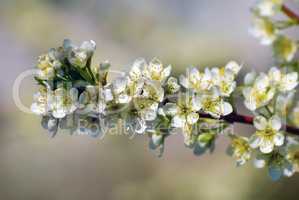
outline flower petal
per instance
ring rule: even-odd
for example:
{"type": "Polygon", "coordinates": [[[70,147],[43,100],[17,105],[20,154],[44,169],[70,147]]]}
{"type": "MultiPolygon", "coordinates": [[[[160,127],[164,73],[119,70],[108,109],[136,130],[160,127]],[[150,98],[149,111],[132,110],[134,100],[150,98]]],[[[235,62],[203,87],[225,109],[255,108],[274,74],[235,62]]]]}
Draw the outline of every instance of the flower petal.
{"type": "Polygon", "coordinates": [[[266,166],[266,161],[263,159],[255,159],[254,162],[254,166],[257,168],[262,168],[266,166]]]}
{"type": "Polygon", "coordinates": [[[241,67],[242,66],[238,65],[238,63],[234,61],[230,61],[225,67],[227,69],[231,70],[235,75],[238,74],[239,70],[240,72],[241,67]]]}
{"type": "Polygon", "coordinates": [[[256,129],[258,130],[262,130],[266,129],[266,128],[268,124],[267,119],[265,117],[261,116],[257,116],[255,117],[253,122],[256,129]]]}
{"type": "Polygon", "coordinates": [[[276,146],[282,146],[284,143],[285,136],[280,132],[279,132],[275,134],[274,138],[274,142],[276,146]]]}
{"type": "Polygon", "coordinates": [[[178,109],[176,104],[172,103],[167,103],[163,108],[164,111],[166,115],[173,116],[177,113],[178,109]]]}
{"type": "Polygon", "coordinates": [[[251,136],[249,140],[249,143],[250,147],[254,149],[260,146],[261,142],[261,138],[254,134],[254,135],[251,136]]]}
{"type": "Polygon", "coordinates": [[[262,140],[262,141],[260,145],[260,151],[263,153],[267,154],[272,152],[274,148],[274,145],[272,141],[268,140],[262,140]]]}
{"type": "Polygon", "coordinates": [[[189,88],[189,82],[187,78],[183,75],[180,75],[179,80],[180,84],[185,88],[189,88]]]}
{"type": "Polygon", "coordinates": [[[186,120],[184,116],[180,115],[175,115],[173,118],[171,123],[172,127],[179,128],[181,128],[185,126],[186,120]]]}
{"type": "Polygon", "coordinates": [[[222,105],[222,114],[220,114],[224,116],[228,115],[233,112],[233,109],[230,103],[226,102],[225,101],[222,105]]]}
{"type": "Polygon", "coordinates": [[[256,72],[252,71],[254,72],[251,72],[245,75],[244,82],[245,85],[252,85],[253,84],[255,80],[257,75],[256,72]]]}
{"type": "Polygon", "coordinates": [[[269,119],[269,125],[275,130],[280,130],[282,125],[281,120],[277,115],[274,116],[269,119]]]}
{"type": "Polygon", "coordinates": [[[200,116],[196,113],[191,113],[187,115],[187,120],[188,124],[194,124],[198,121],[199,117],[200,116]]]}

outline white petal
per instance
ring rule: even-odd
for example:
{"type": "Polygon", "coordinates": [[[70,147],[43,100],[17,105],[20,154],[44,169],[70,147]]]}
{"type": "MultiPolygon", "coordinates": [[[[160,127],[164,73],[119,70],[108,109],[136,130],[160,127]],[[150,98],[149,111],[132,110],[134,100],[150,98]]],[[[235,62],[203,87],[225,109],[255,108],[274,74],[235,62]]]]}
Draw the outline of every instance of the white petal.
{"type": "Polygon", "coordinates": [[[246,73],[244,80],[244,84],[247,85],[252,85],[254,82],[256,78],[256,72],[251,72],[247,74],[246,73]]]}
{"type": "Polygon", "coordinates": [[[140,134],[144,133],[144,132],[146,129],[147,128],[146,123],[143,119],[139,118],[137,120],[137,124],[135,128],[136,128],[135,131],[136,133],[140,134]]]}
{"type": "Polygon", "coordinates": [[[284,143],[284,138],[285,138],[283,134],[279,132],[274,136],[274,142],[276,146],[282,146],[284,143]]]}
{"type": "Polygon", "coordinates": [[[260,146],[261,142],[261,138],[257,136],[255,134],[251,136],[249,140],[249,143],[250,147],[254,149],[260,146]]]}
{"type": "Polygon", "coordinates": [[[157,58],[153,58],[150,62],[148,67],[147,69],[152,72],[155,73],[161,73],[163,68],[162,62],[158,59],[157,58]]]}
{"type": "Polygon", "coordinates": [[[297,86],[298,82],[297,83],[298,76],[297,72],[294,72],[284,75],[281,81],[281,83],[280,90],[284,92],[285,91],[289,91],[293,89],[297,86]]]}
{"type": "Polygon", "coordinates": [[[294,168],[292,166],[288,168],[286,168],[283,170],[283,174],[287,177],[292,177],[290,176],[294,175],[295,171],[296,172],[294,168]]]}
{"type": "Polygon", "coordinates": [[[169,66],[165,68],[162,72],[162,75],[160,75],[164,78],[162,79],[166,79],[169,75],[170,76],[172,68],[170,64],[169,66]]]}
{"type": "Polygon", "coordinates": [[[238,65],[238,63],[234,61],[230,61],[225,67],[227,69],[231,70],[235,75],[238,74],[239,70],[240,72],[241,67],[242,66],[238,65]]]}
{"type": "Polygon", "coordinates": [[[77,101],[78,99],[78,93],[79,93],[77,89],[75,88],[71,88],[69,92],[70,94],[70,98],[71,96],[72,101],[77,101]]]}
{"type": "Polygon", "coordinates": [[[113,91],[117,94],[121,93],[122,92],[126,89],[127,83],[127,79],[124,77],[120,77],[116,79],[113,82],[113,91]]]}
{"type": "Polygon", "coordinates": [[[266,166],[266,161],[262,159],[255,159],[254,162],[254,166],[257,168],[262,168],[266,166]]]}
{"type": "Polygon", "coordinates": [[[269,79],[267,75],[262,73],[256,78],[255,84],[255,88],[259,91],[263,91],[268,87],[270,82],[269,83],[269,79]]]}
{"type": "Polygon", "coordinates": [[[198,81],[202,78],[201,77],[200,73],[197,68],[193,67],[189,67],[187,70],[187,74],[186,74],[189,79],[194,82],[198,81]]]}
{"type": "Polygon", "coordinates": [[[194,124],[198,121],[199,117],[200,116],[196,113],[191,113],[187,115],[187,120],[188,124],[194,124]]]}
{"type": "Polygon", "coordinates": [[[180,75],[179,80],[180,83],[183,87],[188,88],[189,88],[189,82],[185,76],[184,75],[180,75]]]}
{"type": "Polygon", "coordinates": [[[254,125],[257,130],[262,130],[266,129],[266,128],[268,124],[268,123],[267,119],[262,116],[256,116],[254,119],[254,125]]]}
{"type": "Polygon", "coordinates": [[[106,107],[106,103],[102,100],[99,100],[98,103],[98,112],[102,114],[106,113],[105,112],[106,107]]]}
{"type": "Polygon", "coordinates": [[[281,78],[281,74],[280,70],[276,67],[272,67],[269,71],[268,73],[270,80],[274,82],[274,83],[278,83],[279,82],[281,78]]]}
{"type": "Polygon", "coordinates": [[[281,119],[276,115],[272,117],[269,119],[269,125],[275,130],[280,130],[281,126],[282,126],[281,119]]]}
{"type": "Polygon", "coordinates": [[[172,103],[167,103],[163,108],[164,111],[166,115],[173,116],[176,114],[178,109],[176,104],[172,103]]]}
{"type": "Polygon", "coordinates": [[[200,96],[196,96],[194,97],[193,97],[191,102],[192,110],[195,111],[199,111],[202,107],[202,101],[201,103],[202,100],[200,96]]]}
{"type": "Polygon", "coordinates": [[[222,106],[222,114],[220,114],[224,116],[228,115],[233,112],[233,109],[230,103],[226,102],[224,102],[222,106]]]}
{"type": "Polygon", "coordinates": [[[98,90],[96,86],[91,85],[87,85],[89,86],[86,86],[85,92],[86,90],[90,96],[93,100],[96,100],[97,98],[97,94],[98,90]]]}
{"type": "Polygon", "coordinates": [[[176,115],[175,115],[172,120],[171,125],[172,123],[172,127],[180,128],[184,127],[184,126],[186,122],[186,120],[184,116],[176,115]]]}
{"type": "Polygon", "coordinates": [[[31,111],[36,114],[38,115],[42,115],[47,113],[46,105],[42,104],[33,103],[31,106],[31,111]]]}
{"type": "Polygon", "coordinates": [[[243,96],[247,99],[248,99],[252,98],[252,94],[251,96],[252,92],[252,87],[244,87],[242,91],[243,96]]]}
{"type": "Polygon", "coordinates": [[[66,116],[66,113],[64,109],[60,108],[60,109],[53,110],[53,114],[52,112],[53,117],[58,118],[62,118],[66,116]]]}
{"type": "Polygon", "coordinates": [[[111,89],[104,89],[103,93],[104,91],[104,97],[105,101],[109,101],[113,100],[113,95],[111,89]]]}
{"type": "Polygon", "coordinates": [[[142,116],[142,118],[146,121],[150,121],[154,120],[157,116],[158,107],[158,103],[153,103],[153,104],[146,108],[142,110],[140,110],[140,112],[142,116]]]}
{"type": "Polygon", "coordinates": [[[122,94],[118,96],[118,102],[122,104],[129,103],[130,102],[132,98],[128,95],[124,94],[122,94]]]}
{"type": "Polygon", "coordinates": [[[80,48],[83,49],[89,53],[93,53],[95,51],[96,47],[96,43],[92,40],[88,41],[84,41],[81,45],[80,48]]]}
{"type": "Polygon", "coordinates": [[[146,66],[147,65],[145,60],[142,58],[136,60],[135,61],[132,67],[130,72],[129,73],[130,77],[135,81],[141,78],[142,74],[142,72],[146,66]]]}
{"type": "Polygon", "coordinates": [[[272,141],[268,140],[262,140],[262,141],[260,145],[260,151],[263,153],[267,154],[272,152],[274,148],[274,143],[273,145],[272,141]]]}
{"type": "Polygon", "coordinates": [[[163,109],[161,108],[159,108],[158,111],[158,115],[164,116],[165,118],[166,115],[163,109]]]}

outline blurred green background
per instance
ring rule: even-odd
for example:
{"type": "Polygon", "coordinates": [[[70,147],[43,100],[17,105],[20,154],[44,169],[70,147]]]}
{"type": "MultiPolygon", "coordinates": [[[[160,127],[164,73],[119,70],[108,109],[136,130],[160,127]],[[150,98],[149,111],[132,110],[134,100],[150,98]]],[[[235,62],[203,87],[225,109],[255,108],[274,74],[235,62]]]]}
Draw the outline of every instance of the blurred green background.
{"type": "MultiPolygon", "coordinates": [[[[0,0],[0,56],[1,60],[0,99],[0,127],[0,199],[60,200],[93,199],[117,200],[152,199],[205,199],[254,200],[298,199],[299,175],[273,183],[268,177],[265,170],[254,169],[251,163],[241,168],[236,168],[232,159],[224,154],[228,141],[224,138],[218,138],[216,152],[212,155],[206,155],[202,157],[195,157],[190,150],[184,147],[182,136],[176,135],[167,140],[165,153],[162,158],[157,158],[147,147],[147,137],[139,137],[129,140],[126,136],[110,135],[101,140],[82,136],[71,136],[61,133],[51,140],[40,126],[40,119],[33,115],[23,113],[16,108],[12,99],[12,84],[19,74],[35,65],[37,56],[52,47],[59,46],[64,38],[69,38],[78,43],[84,40],[94,39],[97,43],[97,51],[94,64],[107,59],[111,61],[114,69],[126,71],[135,58],[144,57],[148,59],[157,56],[166,64],[173,64],[174,74],[182,73],[188,65],[205,66],[220,66],[232,59],[244,64],[243,74],[247,71],[254,69],[260,71],[270,67],[273,62],[270,48],[261,46],[247,33],[250,22],[249,8],[256,0],[191,0],[187,1],[177,0],[82,0],[0,0]]],[[[29,106],[36,87],[33,80],[28,78],[23,83],[21,89],[22,100],[29,106]]],[[[234,131],[245,135],[251,133],[247,126],[237,125],[234,131]]]]}

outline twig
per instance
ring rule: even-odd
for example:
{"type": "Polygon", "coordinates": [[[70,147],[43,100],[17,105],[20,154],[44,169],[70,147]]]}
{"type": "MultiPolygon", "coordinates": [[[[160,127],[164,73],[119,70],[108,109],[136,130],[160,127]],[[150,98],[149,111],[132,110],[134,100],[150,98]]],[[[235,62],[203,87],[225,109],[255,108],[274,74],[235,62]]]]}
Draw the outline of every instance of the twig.
{"type": "MultiPolygon", "coordinates": [[[[224,120],[230,123],[239,123],[253,125],[253,117],[251,116],[241,115],[236,113],[232,113],[232,114],[225,116],[221,117],[220,119],[224,120]]],[[[299,135],[299,128],[294,127],[287,125],[283,125],[283,130],[284,130],[289,133],[296,135],[299,135]]],[[[214,119],[211,115],[202,113],[200,113],[200,117],[214,119]]]]}
{"type": "Polygon", "coordinates": [[[285,5],[283,3],[282,8],[282,12],[290,18],[292,19],[298,23],[299,23],[299,14],[296,13],[285,5]]]}

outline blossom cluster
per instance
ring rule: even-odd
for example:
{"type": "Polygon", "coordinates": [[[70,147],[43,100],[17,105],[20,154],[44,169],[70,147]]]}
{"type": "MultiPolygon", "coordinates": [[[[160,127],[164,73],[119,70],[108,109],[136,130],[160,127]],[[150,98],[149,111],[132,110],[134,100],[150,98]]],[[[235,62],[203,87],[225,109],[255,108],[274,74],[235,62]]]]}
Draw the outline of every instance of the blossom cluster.
{"type": "Polygon", "coordinates": [[[150,138],[149,147],[162,155],[166,138],[172,134],[179,133],[183,135],[185,145],[194,151],[194,155],[201,155],[207,151],[213,152],[218,136],[226,136],[231,139],[231,144],[228,148],[228,154],[235,158],[239,167],[255,156],[254,162],[257,167],[267,166],[272,179],[277,179],[283,175],[289,176],[299,169],[299,144],[298,139],[287,134],[285,124],[299,126],[299,104],[294,103],[295,97],[295,89],[298,84],[298,73],[291,70],[273,67],[266,73],[249,72],[244,78],[244,83],[237,83],[236,79],[242,67],[236,61],[231,61],[222,67],[203,68],[191,67],[187,68],[186,73],[176,78],[171,75],[172,67],[163,65],[156,57],[149,62],[141,58],[134,61],[128,73],[119,73],[115,75],[110,69],[111,65],[108,61],[103,62],[96,66],[92,66],[92,58],[97,46],[94,41],[87,41],[78,46],[74,45],[70,40],[65,40],[61,47],[50,49],[49,52],[39,57],[37,65],[38,72],[35,78],[40,88],[34,96],[34,101],[31,107],[32,112],[42,117],[42,126],[47,129],[51,136],[55,136],[59,129],[63,129],[73,134],[97,137],[106,134],[113,124],[122,123],[128,133],[146,135],[150,138]],[[254,117],[253,124],[257,131],[249,137],[240,136],[228,129],[234,121],[228,120],[237,114],[234,98],[241,90],[245,107],[253,113],[254,117]]]}
{"type": "Polygon", "coordinates": [[[295,57],[298,47],[298,41],[287,36],[284,30],[294,26],[298,25],[298,19],[291,18],[284,10],[284,0],[259,0],[252,9],[253,17],[253,24],[250,33],[259,39],[262,45],[272,45],[274,54],[273,55],[279,68],[275,67],[270,68],[267,73],[261,73],[251,72],[245,75],[243,84],[241,87],[245,107],[253,113],[253,124],[256,130],[250,137],[232,136],[232,144],[229,151],[232,156],[236,158],[238,166],[244,164],[255,154],[254,163],[257,168],[267,167],[272,180],[276,180],[283,176],[292,176],[298,169],[298,163],[299,159],[295,158],[298,153],[298,139],[294,136],[289,135],[286,128],[289,124],[298,127],[299,108],[299,104],[295,103],[297,99],[295,90],[298,84],[298,62],[295,57]],[[287,17],[280,15],[285,13],[287,17]]]}
{"type": "Polygon", "coordinates": [[[289,133],[291,126],[299,136],[299,104],[296,89],[298,82],[299,61],[295,57],[298,47],[298,41],[287,36],[283,31],[288,28],[298,25],[299,21],[291,17],[280,19],[278,15],[283,12],[283,0],[261,0],[252,8],[253,18],[253,25],[250,31],[264,45],[272,45],[277,67],[272,67],[266,72],[249,72],[244,77],[243,83],[237,80],[240,71],[242,66],[233,60],[220,67],[210,67],[200,68],[191,66],[187,68],[185,73],[177,78],[171,75],[172,65],[165,66],[159,59],[154,58],[149,62],[142,58],[135,60],[127,73],[118,72],[110,70],[111,64],[107,61],[101,63],[97,66],[92,65],[92,58],[96,49],[96,44],[93,40],[83,42],[79,47],[68,40],[64,40],[63,45],[57,48],[53,48],[38,58],[36,80],[39,86],[39,91],[33,97],[34,101],[31,107],[32,112],[42,117],[41,124],[53,137],[61,129],[77,135],[86,135],[97,137],[107,134],[115,124],[121,124],[125,131],[133,135],[147,135],[149,139],[149,147],[161,156],[163,152],[166,139],[173,134],[179,133],[183,136],[185,146],[191,149],[195,155],[201,155],[207,152],[213,152],[215,148],[217,139],[221,136],[227,137],[231,142],[227,149],[227,153],[235,158],[237,166],[243,165],[252,159],[254,164],[258,168],[267,167],[272,180],[276,180],[283,176],[290,176],[299,171],[299,138],[289,133]],[[231,128],[234,122],[241,122],[235,99],[240,96],[243,100],[244,106],[252,113],[253,117],[245,116],[247,123],[251,123],[255,129],[254,133],[248,136],[235,133],[231,128]]]}
{"type": "Polygon", "coordinates": [[[284,0],[259,0],[257,4],[252,9],[254,17],[253,18],[253,24],[250,30],[253,36],[258,37],[262,45],[272,45],[273,47],[274,56],[281,65],[296,65],[298,62],[293,60],[298,49],[298,41],[287,36],[283,31],[294,26],[298,25],[298,21],[291,18],[285,18],[281,19],[277,16],[282,13],[282,8],[284,0]]]}

